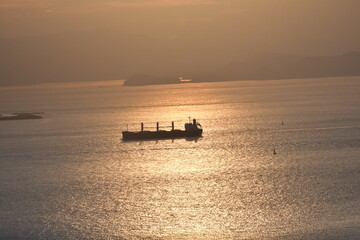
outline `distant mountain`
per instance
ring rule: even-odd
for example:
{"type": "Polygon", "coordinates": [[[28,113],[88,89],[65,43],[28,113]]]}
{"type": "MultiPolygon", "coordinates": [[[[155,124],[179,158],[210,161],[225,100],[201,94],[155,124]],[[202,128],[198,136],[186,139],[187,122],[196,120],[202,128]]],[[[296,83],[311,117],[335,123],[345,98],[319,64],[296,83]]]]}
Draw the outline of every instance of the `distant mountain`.
{"type": "Polygon", "coordinates": [[[242,80],[246,79],[251,80],[281,79],[304,78],[332,77],[345,76],[353,76],[360,75],[360,52],[350,52],[339,56],[303,56],[265,53],[254,56],[245,61],[234,62],[226,66],[213,74],[214,78],[225,81],[230,80],[242,80]]]}
{"type": "Polygon", "coordinates": [[[156,49],[160,47],[159,42],[143,36],[129,35],[123,35],[117,32],[99,31],[77,33],[69,32],[56,35],[10,39],[0,39],[0,85],[9,85],[30,84],[48,82],[84,81],[99,80],[122,79],[136,71],[150,70],[152,66],[145,66],[156,53],[156,49]]]}
{"type": "Polygon", "coordinates": [[[106,30],[99,31],[66,32],[59,34],[32,37],[12,38],[0,38],[0,86],[9,85],[38,84],[36,83],[53,82],[84,81],[101,80],[124,79],[136,73],[144,72],[151,75],[165,76],[172,75],[182,75],[199,71],[205,72],[223,61],[220,57],[213,57],[219,55],[220,49],[208,51],[215,48],[202,44],[189,37],[185,39],[169,39],[153,38],[142,35],[127,35],[116,31],[106,30]]]}
{"type": "Polygon", "coordinates": [[[360,53],[356,52],[348,53],[340,56],[320,57],[309,57],[266,53],[247,58],[243,52],[241,56],[230,46],[214,41],[207,42],[203,39],[195,39],[190,36],[174,39],[151,38],[143,35],[126,35],[116,31],[106,30],[99,31],[65,32],[60,34],[30,37],[0,39],[0,86],[17,85],[26,85],[42,83],[57,82],[127,79],[124,84],[129,85],[161,84],[178,82],[179,77],[190,78],[195,82],[206,81],[222,81],[252,79],[273,79],[319,77],[345,76],[360,75],[360,53]],[[244,59],[234,61],[240,58],[244,59]]]}
{"type": "MultiPolygon", "coordinates": [[[[196,74],[188,76],[194,82],[228,81],[241,80],[261,80],[282,79],[305,78],[335,77],[346,76],[356,76],[360,75],[360,52],[350,52],[339,56],[304,56],[268,53],[259,54],[251,57],[245,60],[233,62],[223,67],[216,71],[200,74],[196,74]]],[[[127,79],[124,84],[129,85],[158,84],[178,82],[174,81],[175,77],[171,78],[166,78],[148,77],[145,75],[138,75],[137,77],[127,79]]]]}

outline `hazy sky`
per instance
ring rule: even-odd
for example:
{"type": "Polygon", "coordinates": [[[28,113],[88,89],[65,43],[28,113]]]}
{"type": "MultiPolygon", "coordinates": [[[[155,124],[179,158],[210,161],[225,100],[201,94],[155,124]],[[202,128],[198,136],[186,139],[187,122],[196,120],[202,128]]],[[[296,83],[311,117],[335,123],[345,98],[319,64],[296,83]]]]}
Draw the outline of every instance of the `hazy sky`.
{"type": "MultiPolygon", "coordinates": [[[[210,74],[232,63],[238,63],[264,52],[319,56],[339,55],[352,51],[360,51],[360,0],[0,0],[0,84],[19,84],[39,82],[73,81],[115,79],[122,79],[137,73],[151,74],[155,76],[188,76],[210,74]]],[[[254,72],[261,73],[263,68],[255,64],[245,69],[255,68],[254,72]]]]}
{"type": "Polygon", "coordinates": [[[140,34],[170,39],[185,38],[195,38],[207,41],[218,41],[224,44],[229,44],[246,46],[251,49],[311,54],[339,54],[347,51],[360,50],[360,0],[355,0],[0,0],[0,37],[11,37],[39,35],[72,31],[95,30],[103,29],[118,30],[126,34],[140,34]]]}

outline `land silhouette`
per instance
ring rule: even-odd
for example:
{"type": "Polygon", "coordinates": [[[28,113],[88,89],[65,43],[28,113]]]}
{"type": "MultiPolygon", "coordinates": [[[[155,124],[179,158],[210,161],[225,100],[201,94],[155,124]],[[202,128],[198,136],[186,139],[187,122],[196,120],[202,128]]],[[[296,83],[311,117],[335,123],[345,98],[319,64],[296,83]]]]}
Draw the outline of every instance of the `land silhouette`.
{"type": "MultiPolygon", "coordinates": [[[[339,56],[304,56],[268,53],[259,54],[244,61],[239,61],[231,63],[223,67],[216,71],[200,74],[196,74],[187,77],[192,79],[192,82],[230,81],[241,80],[266,80],[283,79],[306,78],[336,77],[347,76],[356,76],[360,75],[360,52],[350,52],[339,56]]],[[[160,76],[160,77],[143,74],[135,74],[127,79],[123,84],[128,86],[139,85],[162,84],[179,83],[178,76],[160,76]]]]}
{"type": "Polygon", "coordinates": [[[28,113],[24,112],[22,113],[12,113],[14,114],[4,116],[0,115],[0,121],[11,120],[19,120],[36,119],[41,119],[44,117],[37,115],[36,115],[33,113],[28,113]]]}
{"type": "Polygon", "coordinates": [[[103,30],[95,31],[67,32],[51,35],[11,38],[0,38],[0,66],[0,86],[21,85],[27,85],[56,82],[92,81],[124,79],[127,86],[136,85],[179,83],[179,77],[190,79],[194,82],[244,80],[306,78],[348,76],[355,76],[360,75],[360,53],[355,51],[335,56],[302,56],[294,54],[262,53],[241,52],[233,50],[234,46],[219,43],[215,41],[205,42],[201,39],[194,40],[190,36],[179,39],[171,39],[155,38],[142,35],[134,35],[124,34],[120,32],[103,30]]]}
{"type": "Polygon", "coordinates": [[[57,82],[94,81],[124,79],[136,73],[145,73],[156,76],[165,75],[181,75],[199,72],[205,72],[218,66],[225,60],[226,56],[216,58],[223,49],[208,51],[215,48],[216,44],[206,47],[190,38],[178,40],[155,38],[144,35],[124,34],[118,31],[94,30],[95,31],[69,32],[47,35],[11,38],[0,38],[0,85],[4,86],[15,85],[22,85],[57,82]]]}

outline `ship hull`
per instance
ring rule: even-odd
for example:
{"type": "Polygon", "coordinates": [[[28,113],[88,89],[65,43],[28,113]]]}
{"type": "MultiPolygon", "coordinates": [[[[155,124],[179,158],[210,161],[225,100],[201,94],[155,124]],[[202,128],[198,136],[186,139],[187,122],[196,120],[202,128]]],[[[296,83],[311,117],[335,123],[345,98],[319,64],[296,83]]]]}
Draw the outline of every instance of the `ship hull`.
{"type": "Polygon", "coordinates": [[[202,129],[197,129],[199,130],[189,131],[178,130],[166,131],[150,131],[132,132],[126,131],[122,132],[123,138],[121,138],[125,141],[132,140],[137,140],[158,139],[170,139],[181,138],[196,137],[200,137],[202,134],[202,129]]]}

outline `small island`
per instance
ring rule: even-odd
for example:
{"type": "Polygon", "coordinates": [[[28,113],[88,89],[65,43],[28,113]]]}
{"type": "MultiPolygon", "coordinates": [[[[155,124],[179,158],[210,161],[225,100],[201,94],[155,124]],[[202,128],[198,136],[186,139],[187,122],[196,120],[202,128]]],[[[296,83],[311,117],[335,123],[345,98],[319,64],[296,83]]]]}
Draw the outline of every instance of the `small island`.
{"type": "Polygon", "coordinates": [[[15,113],[15,114],[4,116],[5,115],[0,115],[0,120],[18,120],[35,119],[41,119],[44,117],[37,115],[36,115],[32,113],[15,113]]]}

